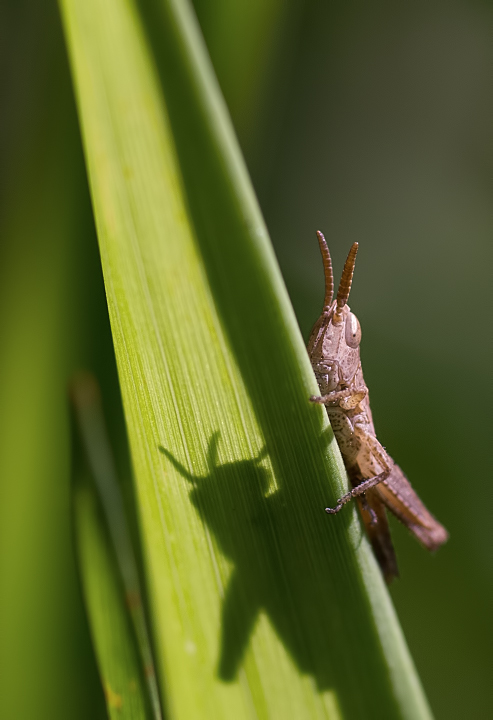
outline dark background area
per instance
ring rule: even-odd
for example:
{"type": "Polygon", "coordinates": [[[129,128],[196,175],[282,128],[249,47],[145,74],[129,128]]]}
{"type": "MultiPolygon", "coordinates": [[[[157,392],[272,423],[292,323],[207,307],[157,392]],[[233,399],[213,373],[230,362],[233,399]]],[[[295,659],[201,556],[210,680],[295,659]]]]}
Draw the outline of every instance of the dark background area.
{"type": "MultiPolygon", "coordinates": [[[[491,660],[493,586],[491,448],[490,316],[492,123],[493,119],[491,5],[467,0],[367,4],[353,0],[344,4],[271,0],[195,0],[197,13],[246,158],[304,338],[323,306],[323,274],[314,230],[325,231],[338,277],[351,242],[358,240],[360,247],[350,304],[363,326],[362,361],[379,439],[408,475],[418,493],[451,534],[450,542],[434,556],[427,555],[397,522],[391,522],[402,576],[390,589],[416,665],[437,718],[487,718],[492,715],[491,660]]],[[[56,3],[21,0],[0,5],[0,596],[0,718],[98,717],[104,711],[71,554],[68,439],[66,429],[66,380],[75,367],[90,365],[102,379],[117,438],[119,410],[107,318],[76,118],[56,3]]]]}

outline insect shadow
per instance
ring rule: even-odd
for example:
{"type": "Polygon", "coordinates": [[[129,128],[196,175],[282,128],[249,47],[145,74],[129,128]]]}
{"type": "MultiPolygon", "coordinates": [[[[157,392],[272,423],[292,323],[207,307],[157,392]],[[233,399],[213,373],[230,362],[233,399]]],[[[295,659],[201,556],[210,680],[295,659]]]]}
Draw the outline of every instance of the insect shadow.
{"type": "MultiPolygon", "coordinates": [[[[301,671],[314,677],[320,690],[333,687],[333,674],[328,660],[327,637],[334,632],[334,620],[330,612],[330,567],[321,568],[300,541],[299,515],[290,511],[288,500],[282,488],[271,492],[271,472],[261,464],[267,453],[265,449],[254,459],[218,464],[219,433],[215,432],[210,439],[207,456],[208,475],[194,476],[164,447],[159,446],[159,450],[191,485],[190,501],[214,536],[222,552],[234,565],[225,593],[222,610],[220,653],[217,669],[218,676],[224,681],[234,680],[241,665],[252,632],[261,611],[267,615],[282,642],[301,671]],[[320,617],[326,627],[320,627],[320,617]]],[[[327,518],[320,507],[321,523],[327,518]]]]}

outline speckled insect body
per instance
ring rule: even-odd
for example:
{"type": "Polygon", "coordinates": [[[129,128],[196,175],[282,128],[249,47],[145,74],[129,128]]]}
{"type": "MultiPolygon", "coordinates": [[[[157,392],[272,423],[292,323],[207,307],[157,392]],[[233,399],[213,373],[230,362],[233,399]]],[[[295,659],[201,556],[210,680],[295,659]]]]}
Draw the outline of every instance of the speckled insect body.
{"type": "Polygon", "coordinates": [[[352,485],[352,490],[342,497],[334,508],[326,508],[326,513],[335,514],[353,498],[357,499],[364,524],[385,578],[389,582],[399,574],[387,520],[386,508],[395,514],[427,549],[433,551],[447,540],[448,532],[428,511],[412,488],[408,480],[377,439],[369,403],[369,394],[363,376],[360,358],[361,327],[358,320],[347,305],[353,276],[358,244],[354,243],[347,258],[336,297],[333,301],[333,275],[330,255],[324,236],[319,231],[317,234],[324,264],[325,278],[325,298],[323,310],[312,331],[308,344],[308,352],[320,391],[320,396],[313,396],[310,400],[325,406],[352,485]]]}

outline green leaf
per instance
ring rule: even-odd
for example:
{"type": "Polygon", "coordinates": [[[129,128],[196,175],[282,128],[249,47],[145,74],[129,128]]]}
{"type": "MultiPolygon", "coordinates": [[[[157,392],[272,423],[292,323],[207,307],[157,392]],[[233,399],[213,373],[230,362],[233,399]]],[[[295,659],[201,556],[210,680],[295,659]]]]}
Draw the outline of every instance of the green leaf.
{"type": "Polygon", "coordinates": [[[71,381],[71,396],[78,433],[74,433],[74,446],[80,448],[76,455],[83,470],[74,470],[74,480],[89,470],[93,485],[86,483],[80,487],[75,485],[75,508],[80,570],[109,713],[125,708],[124,712],[131,718],[134,711],[159,720],[162,716],[148,625],[145,615],[137,562],[104,419],[99,388],[91,374],[78,372],[71,381]],[[135,655],[135,640],[140,654],[142,675],[145,679],[145,691],[138,670],[138,665],[135,655]],[[105,518],[98,517],[95,506],[94,487],[105,518]],[[113,678],[122,691],[121,695],[114,694],[113,678]],[[150,711],[144,713],[146,690],[150,711]],[[133,627],[134,637],[128,625],[129,619],[133,627]]]}
{"type": "Polygon", "coordinates": [[[322,510],[347,488],[344,468],[324,411],[307,401],[318,390],[237,144],[190,8],[183,0],[142,2],[139,6],[129,0],[61,0],[77,96],[137,488],[138,510],[160,683],[169,718],[427,718],[430,714],[385,588],[353,507],[330,520],[322,510]]]}
{"type": "Polygon", "coordinates": [[[149,720],[154,717],[149,708],[136,645],[124,599],[121,581],[105,521],[94,486],[87,476],[78,476],[75,481],[73,497],[77,548],[83,589],[89,620],[109,717],[121,720],[149,720]]]}

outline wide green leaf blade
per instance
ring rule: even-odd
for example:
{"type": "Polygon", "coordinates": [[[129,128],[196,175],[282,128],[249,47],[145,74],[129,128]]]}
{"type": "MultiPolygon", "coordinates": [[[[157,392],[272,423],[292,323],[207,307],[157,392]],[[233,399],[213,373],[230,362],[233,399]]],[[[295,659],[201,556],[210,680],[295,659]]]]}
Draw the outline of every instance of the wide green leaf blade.
{"type": "Polygon", "coordinates": [[[343,466],[323,410],[307,401],[318,390],[239,151],[189,6],[184,2],[144,2],[141,11],[131,0],[61,0],[77,94],[136,481],[144,559],[162,691],[170,718],[242,718],[429,717],[429,712],[379,572],[353,509],[329,520],[322,509],[346,488],[343,466]]]}

